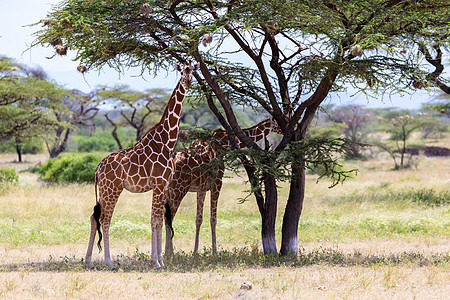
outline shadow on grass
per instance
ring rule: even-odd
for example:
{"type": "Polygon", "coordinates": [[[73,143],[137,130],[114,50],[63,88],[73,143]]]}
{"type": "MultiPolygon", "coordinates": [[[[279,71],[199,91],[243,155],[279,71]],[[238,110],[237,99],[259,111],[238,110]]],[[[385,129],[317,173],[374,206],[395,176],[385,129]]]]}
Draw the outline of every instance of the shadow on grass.
{"type": "MultiPolygon", "coordinates": [[[[380,255],[365,254],[360,252],[344,253],[334,249],[324,248],[315,249],[310,252],[300,251],[296,259],[291,256],[265,255],[257,249],[241,248],[235,248],[231,250],[223,250],[214,255],[211,250],[205,249],[200,253],[195,255],[190,253],[179,252],[165,258],[165,269],[154,271],[150,253],[145,253],[138,250],[129,255],[120,255],[113,261],[120,272],[175,272],[180,273],[209,271],[219,269],[237,270],[248,268],[294,267],[314,265],[345,266],[403,265],[414,266],[444,265],[450,262],[450,254],[436,254],[428,255],[417,252],[408,252],[380,255]]],[[[83,259],[64,257],[57,259],[50,256],[49,261],[0,265],[0,272],[28,271],[35,272],[72,272],[93,271],[85,268],[83,259]]],[[[93,262],[95,271],[109,271],[101,259],[93,262]]]]}

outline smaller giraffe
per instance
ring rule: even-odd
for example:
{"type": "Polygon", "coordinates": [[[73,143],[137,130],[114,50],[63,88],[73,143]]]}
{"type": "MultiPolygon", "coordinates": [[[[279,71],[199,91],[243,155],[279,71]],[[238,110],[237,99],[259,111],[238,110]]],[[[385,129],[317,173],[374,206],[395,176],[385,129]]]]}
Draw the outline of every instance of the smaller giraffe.
{"type": "MultiPolygon", "coordinates": [[[[219,196],[222,185],[222,179],[224,172],[224,165],[215,160],[220,156],[224,149],[230,146],[228,136],[224,130],[219,129],[214,131],[212,135],[215,142],[208,141],[196,141],[189,147],[174,153],[175,172],[169,185],[168,192],[168,203],[170,203],[172,218],[173,219],[183,199],[188,192],[197,192],[196,236],[195,240],[194,253],[198,253],[200,228],[203,220],[203,207],[206,194],[210,190],[211,212],[210,220],[212,241],[212,250],[216,254],[216,239],[217,205],[219,196]]],[[[278,125],[272,118],[268,118],[254,126],[243,130],[246,135],[256,142],[273,132],[281,134],[281,131],[278,125]]],[[[169,254],[173,253],[172,232],[166,227],[166,244],[165,253],[169,254]]],[[[235,137],[238,148],[246,147],[235,137]]]]}

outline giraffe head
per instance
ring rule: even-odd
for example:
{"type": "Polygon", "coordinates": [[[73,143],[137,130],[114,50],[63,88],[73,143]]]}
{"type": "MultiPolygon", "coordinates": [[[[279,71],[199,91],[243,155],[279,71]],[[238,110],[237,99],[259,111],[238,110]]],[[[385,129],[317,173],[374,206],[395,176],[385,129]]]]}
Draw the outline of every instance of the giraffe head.
{"type": "Polygon", "coordinates": [[[275,133],[280,134],[282,135],[283,133],[281,129],[278,124],[273,117],[270,117],[268,120],[268,124],[270,127],[270,132],[274,132],[275,133]]]}
{"type": "Polygon", "coordinates": [[[185,89],[187,89],[191,87],[193,82],[193,74],[199,69],[199,65],[197,64],[196,64],[192,66],[191,61],[186,62],[188,63],[183,63],[183,65],[181,65],[177,63],[175,64],[175,68],[181,73],[181,77],[180,81],[183,85],[185,89]]]}

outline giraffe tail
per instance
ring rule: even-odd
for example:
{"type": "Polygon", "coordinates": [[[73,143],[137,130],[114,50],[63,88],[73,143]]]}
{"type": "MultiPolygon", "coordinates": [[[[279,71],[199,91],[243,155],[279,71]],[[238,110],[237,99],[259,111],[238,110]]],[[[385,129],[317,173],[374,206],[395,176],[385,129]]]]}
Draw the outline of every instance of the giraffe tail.
{"type": "Polygon", "coordinates": [[[172,239],[174,235],[174,231],[172,225],[172,219],[171,208],[168,202],[166,202],[165,205],[165,214],[166,223],[169,227],[171,231],[171,237],[172,239]]]}
{"type": "Polygon", "coordinates": [[[97,172],[95,172],[95,188],[96,204],[94,207],[94,211],[93,216],[96,222],[98,234],[99,234],[99,240],[97,244],[98,248],[101,253],[102,250],[101,243],[102,239],[102,235],[100,221],[99,221],[101,213],[101,205],[99,201],[98,202],[97,185],[97,172]]]}
{"type": "Polygon", "coordinates": [[[101,213],[101,205],[98,201],[97,203],[94,207],[94,211],[93,215],[97,225],[97,230],[99,235],[99,239],[97,245],[100,252],[102,251],[101,243],[102,239],[102,235],[100,221],[99,221],[101,213]]]}

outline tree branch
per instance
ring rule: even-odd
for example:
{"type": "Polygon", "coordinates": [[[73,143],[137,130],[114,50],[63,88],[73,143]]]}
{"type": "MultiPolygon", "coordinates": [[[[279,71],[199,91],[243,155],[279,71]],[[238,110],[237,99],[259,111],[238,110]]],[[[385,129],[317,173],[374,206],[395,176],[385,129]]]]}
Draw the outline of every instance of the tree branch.
{"type": "MultiPolygon", "coordinates": [[[[264,86],[267,91],[267,95],[272,106],[273,116],[280,125],[284,126],[286,122],[283,117],[282,112],[278,106],[275,94],[270,83],[270,81],[265,69],[264,64],[262,60],[259,56],[255,54],[248,44],[244,42],[244,41],[239,35],[231,26],[229,23],[228,23],[223,26],[239,45],[255,63],[260,73],[262,81],[264,86]]],[[[204,0],[210,9],[213,16],[218,21],[220,18],[210,0],[204,0]]]]}
{"type": "Polygon", "coordinates": [[[432,57],[431,54],[425,45],[421,43],[418,43],[420,52],[424,55],[424,56],[428,63],[429,63],[435,67],[435,69],[432,73],[428,74],[426,78],[430,81],[434,83],[436,85],[443,91],[448,94],[450,94],[450,87],[440,81],[438,78],[442,73],[444,69],[444,67],[442,63],[442,51],[438,45],[437,47],[437,45],[433,47],[437,53],[435,58],[432,57]]]}

